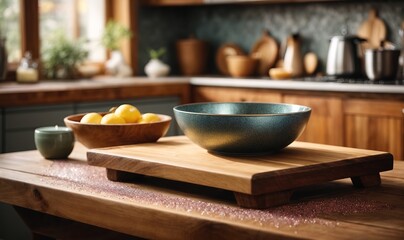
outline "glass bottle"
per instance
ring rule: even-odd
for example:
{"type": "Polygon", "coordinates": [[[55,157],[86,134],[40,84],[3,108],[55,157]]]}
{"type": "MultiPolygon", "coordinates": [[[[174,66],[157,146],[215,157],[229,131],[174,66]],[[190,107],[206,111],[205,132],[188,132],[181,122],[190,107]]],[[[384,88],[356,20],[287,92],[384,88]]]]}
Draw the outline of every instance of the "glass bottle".
{"type": "Polygon", "coordinates": [[[17,81],[23,83],[30,83],[37,82],[38,80],[38,71],[37,67],[38,67],[37,63],[32,59],[32,56],[30,52],[26,52],[20,63],[20,64],[17,70],[17,81]]]}

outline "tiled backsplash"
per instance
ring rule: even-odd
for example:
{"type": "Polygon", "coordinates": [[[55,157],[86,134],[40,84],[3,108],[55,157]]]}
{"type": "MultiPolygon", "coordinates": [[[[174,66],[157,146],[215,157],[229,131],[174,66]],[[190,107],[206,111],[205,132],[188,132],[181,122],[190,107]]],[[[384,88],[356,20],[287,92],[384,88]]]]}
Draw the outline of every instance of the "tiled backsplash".
{"type": "Polygon", "coordinates": [[[210,62],[210,71],[213,75],[217,72],[214,60],[215,51],[222,43],[231,42],[239,44],[247,53],[261,36],[263,29],[268,29],[273,37],[280,43],[285,40],[287,36],[294,32],[299,32],[303,40],[302,48],[303,52],[312,51],[316,53],[324,66],[327,54],[330,36],[339,35],[341,26],[348,22],[350,33],[354,34],[362,22],[368,18],[369,11],[373,6],[378,10],[379,16],[385,23],[387,27],[388,40],[396,44],[400,44],[400,39],[398,35],[398,29],[404,18],[404,1],[388,1],[356,2],[291,4],[241,5],[213,5],[193,7],[176,7],[142,8],[140,14],[139,35],[139,68],[141,74],[148,59],[148,48],[166,47],[168,51],[164,59],[173,69],[172,74],[178,74],[178,70],[175,49],[176,40],[186,37],[192,34],[209,42],[211,47],[210,62]]]}

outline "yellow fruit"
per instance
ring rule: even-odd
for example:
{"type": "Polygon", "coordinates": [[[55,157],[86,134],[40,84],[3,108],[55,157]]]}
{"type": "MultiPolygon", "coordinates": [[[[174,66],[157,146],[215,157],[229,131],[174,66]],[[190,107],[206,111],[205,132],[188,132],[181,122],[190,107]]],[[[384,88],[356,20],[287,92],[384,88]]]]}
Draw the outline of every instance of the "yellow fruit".
{"type": "Polygon", "coordinates": [[[100,124],[101,122],[102,117],[99,113],[91,112],[93,113],[88,113],[84,115],[80,121],[80,123],[85,123],[96,124],[100,124]]]}
{"type": "Polygon", "coordinates": [[[157,114],[151,113],[146,113],[142,115],[139,121],[139,123],[148,123],[157,122],[161,120],[159,116],[157,114]]]}
{"type": "Polygon", "coordinates": [[[127,104],[123,104],[116,108],[115,113],[116,115],[121,117],[122,118],[127,122],[125,123],[135,123],[140,119],[141,115],[140,111],[135,107],[133,105],[127,104]]]}
{"type": "Polygon", "coordinates": [[[119,116],[114,113],[111,113],[104,115],[101,120],[101,124],[124,124],[126,123],[124,119],[123,118],[119,116]]]}

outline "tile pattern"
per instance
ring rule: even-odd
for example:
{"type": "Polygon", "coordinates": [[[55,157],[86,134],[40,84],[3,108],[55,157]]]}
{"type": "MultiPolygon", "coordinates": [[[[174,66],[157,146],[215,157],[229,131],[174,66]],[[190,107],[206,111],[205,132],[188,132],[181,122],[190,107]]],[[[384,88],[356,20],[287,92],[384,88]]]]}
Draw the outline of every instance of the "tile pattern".
{"type": "Polygon", "coordinates": [[[261,35],[264,29],[268,29],[273,37],[281,44],[292,33],[297,32],[301,34],[303,42],[302,47],[302,52],[313,51],[318,55],[323,66],[325,65],[330,37],[336,35],[340,35],[340,28],[347,22],[350,33],[355,33],[362,22],[367,19],[369,10],[373,7],[379,10],[379,15],[384,21],[387,27],[388,35],[388,40],[396,44],[400,43],[398,32],[399,25],[404,19],[404,1],[381,1],[325,3],[289,4],[230,5],[214,5],[194,7],[182,7],[142,8],[140,19],[140,41],[139,70],[143,68],[148,59],[147,52],[142,50],[152,47],[156,48],[162,46],[166,47],[169,51],[164,60],[173,67],[173,74],[178,73],[175,52],[175,41],[192,33],[198,37],[208,41],[211,45],[210,70],[211,74],[217,72],[214,61],[214,53],[221,43],[232,42],[239,44],[248,53],[255,42],[261,35]]]}

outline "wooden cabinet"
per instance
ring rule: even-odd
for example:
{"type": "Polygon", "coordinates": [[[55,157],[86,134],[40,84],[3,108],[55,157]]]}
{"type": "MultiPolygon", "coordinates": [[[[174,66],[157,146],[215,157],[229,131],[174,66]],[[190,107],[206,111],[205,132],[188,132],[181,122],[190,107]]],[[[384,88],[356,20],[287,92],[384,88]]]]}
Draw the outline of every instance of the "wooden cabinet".
{"type": "Polygon", "coordinates": [[[288,103],[303,105],[311,107],[312,110],[310,118],[305,130],[297,140],[302,141],[343,146],[343,127],[342,104],[342,100],[336,97],[315,96],[297,95],[285,94],[283,97],[283,102],[288,103]]]}
{"type": "Polygon", "coordinates": [[[311,116],[307,127],[298,140],[325,144],[338,145],[359,148],[391,152],[396,160],[404,160],[404,121],[402,109],[404,109],[404,101],[402,97],[395,98],[391,96],[387,97],[382,95],[371,95],[361,94],[361,98],[353,97],[352,94],[319,92],[278,90],[243,88],[193,86],[193,100],[197,102],[208,101],[231,101],[282,102],[310,106],[312,110],[311,116]]]}
{"type": "Polygon", "coordinates": [[[4,152],[3,151],[3,127],[2,129],[3,123],[3,112],[1,108],[0,109],[0,153],[4,152]]]}
{"type": "Polygon", "coordinates": [[[46,126],[51,126],[58,125],[63,126],[65,125],[63,120],[66,116],[77,113],[92,112],[104,112],[113,106],[117,106],[123,103],[128,103],[137,106],[142,113],[152,112],[169,115],[173,118],[169,131],[166,135],[179,135],[179,130],[174,118],[173,107],[180,104],[179,97],[174,96],[172,97],[162,97],[144,98],[141,100],[135,100],[131,99],[111,101],[77,103],[54,105],[48,105],[29,107],[13,107],[2,109],[4,113],[4,124],[0,125],[2,144],[2,152],[11,152],[35,149],[34,136],[34,132],[35,128],[46,126]]]}
{"type": "Polygon", "coordinates": [[[246,101],[259,102],[281,102],[283,96],[278,92],[272,91],[265,89],[247,89],[224,87],[197,87],[192,89],[192,97],[194,102],[211,102],[215,101],[220,102],[242,102],[246,101]]]}
{"type": "Polygon", "coordinates": [[[13,107],[4,109],[3,142],[3,152],[10,152],[26,150],[35,149],[34,136],[34,130],[39,127],[48,126],[56,126],[54,125],[64,126],[63,118],[74,113],[74,109],[72,104],[65,104],[61,105],[46,106],[24,107],[13,107]]]}
{"type": "Polygon", "coordinates": [[[402,109],[404,109],[404,102],[385,100],[373,100],[352,99],[344,101],[344,125],[345,145],[351,147],[372,149],[391,152],[394,156],[395,159],[404,160],[403,129],[403,123],[404,125],[402,109]]]}

